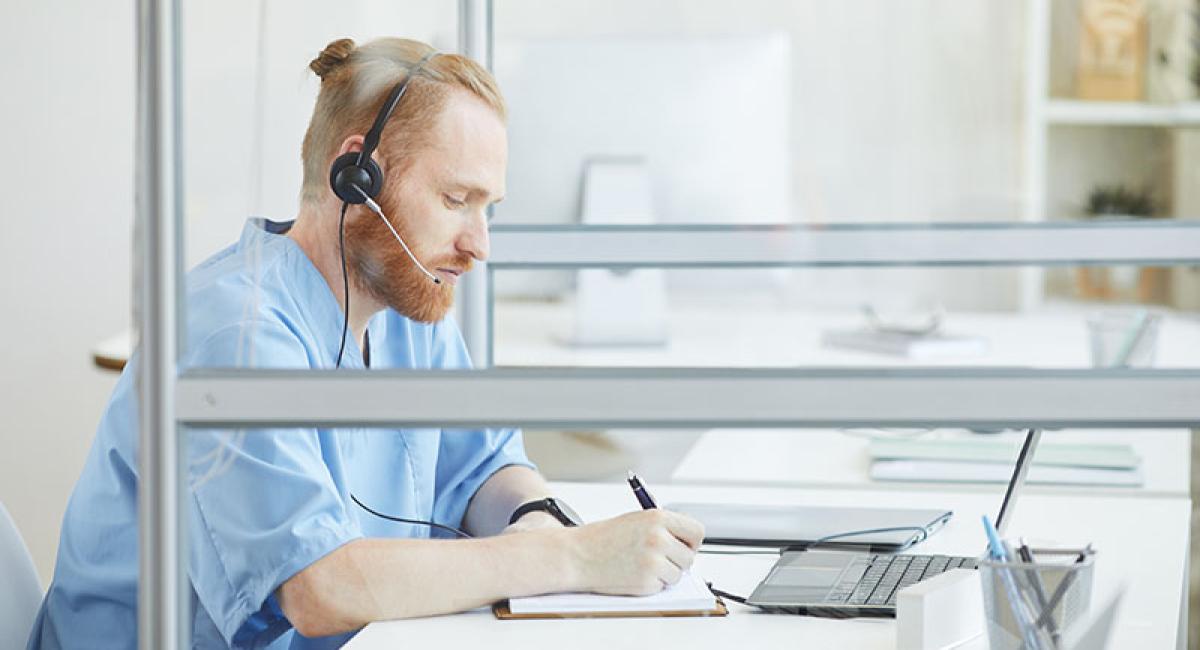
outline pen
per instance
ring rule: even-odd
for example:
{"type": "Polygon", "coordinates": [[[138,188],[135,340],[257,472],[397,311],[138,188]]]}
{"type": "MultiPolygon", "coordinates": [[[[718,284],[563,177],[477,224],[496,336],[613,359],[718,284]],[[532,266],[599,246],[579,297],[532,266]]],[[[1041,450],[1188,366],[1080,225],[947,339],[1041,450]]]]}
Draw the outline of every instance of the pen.
{"type": "Polygon", "coordinates": [[[628,473],[628,481],[632,490],[639,503],[643,509],[652,509],[657,508],[656,503],[644,486],[639,478],[630,470],[628,473]]]}
{"type": "MultiPolygon", "coordinates": [[[[1021,537],[1018,551],[1022,560],[1031,567],[1025,575],[1033,586],[1039,609],[1044,613],[1047,607],[1047,596],[1041,575],[1038,571],[1031,549],[1021,537]]],[[[1056,647],[1061,643],[1061,636],[1052,616],[1045,619],[1045,624],[1056,647]]],[[[1041,625],[1042,616],[1040,614],[1035,624],[1041,625]]]]}
{"type": "MultiPolygon", "coordinates": [[[[1036,624],[1040,626],[1045,621],[1049,621],[1053,613],[1059,602],[1064,596],[1076,576],[1077,571],[1068,571],[1053,594],[1051,596],[1041,615],[1037,619],[1036,624]]],[[[1076,564],[1084,562],[1088,555],[1092,554],[1092,545],[1089,543],[1086,547],[1079,552],[1078,557],[1075,562],[1076,564]]]]}
{"type": "Polygon", "coordinates": [[[1066,593],[1076,576],[1076,571],[1071,571],[1066,573],[1040,615],[1034,623],[1040,627],[1052,620],[1052,616],[1055,609],[1066,593]]]}
{"type": "Polygon", "coordinates": [[[1128,332],[1113,362],[1113,367],[1122,368],[1130,366],[1131,359],[1150,323],[1150,317],[1145,310],[1138,310],[1132,326],[1128,332]]]}
{"type": "Polygon", "coordinates": [[[1076,560],[1074,561],[1077,563],[1081,563],[1085,561],[1087,557],[1093,553],[1092,544],[1088,543],[1085,548],[1080,551],[1076,560]]]}
{"type": "Polygon", "coordinates": [[[982,520],[989,547],[991,557],[995,560],[1001,562],[1005,562],[1009,561],[1006,551],[997,531],[989,518],[985,515],[982,520]]]}
{"type": "MultiPolygon", "coordinates": [[[[1043,647],[1038,637],[1034,614],[1027,611],[1014,575],[1008,568],[998,565],[995,569],[1008,597],[1010,607],[1019,631],[1024,640],[1024,646],[1031,650],[1037,650],[1043,647]]],[[[989,544],[989,553],[993,561],[999,563],[1007,563],[1011,561],[1006,548],[999,536],[998,532],[988,517],[984,514],[982,521],[989,544]]]]}

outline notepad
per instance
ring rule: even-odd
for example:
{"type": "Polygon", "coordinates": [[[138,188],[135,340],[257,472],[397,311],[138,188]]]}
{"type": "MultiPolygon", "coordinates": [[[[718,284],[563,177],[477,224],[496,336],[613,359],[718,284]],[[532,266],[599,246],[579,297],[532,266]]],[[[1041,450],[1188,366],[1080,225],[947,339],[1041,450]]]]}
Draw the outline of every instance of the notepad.
{"type": "Polygon", "coordinates": [[[514,617],[558,616],[623,615],[636,616],[653,615],[715,615],[724,613],[724,608],[702,580],[690,572],[684,572],[678,582],[655,594],[644,596],[619,596],[585,593],[564,593],[509,599],[507,611],[514,617]]]}

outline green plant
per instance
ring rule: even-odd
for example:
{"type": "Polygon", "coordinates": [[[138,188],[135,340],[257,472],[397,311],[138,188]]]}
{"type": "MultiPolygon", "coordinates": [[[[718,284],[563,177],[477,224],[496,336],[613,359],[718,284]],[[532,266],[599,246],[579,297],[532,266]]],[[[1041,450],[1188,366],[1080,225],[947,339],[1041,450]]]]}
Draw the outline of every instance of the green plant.
{"type": "Polygon", "coordinates": [[[1098,186],[1089,193],[1086,205],[1086,215],[1091,216],[1114,215],[1142,217],[1149,217],[1154,214],[1155,206],[1152,194],[1149,188],[1138,190],[1119,185],[1098,186]]]}

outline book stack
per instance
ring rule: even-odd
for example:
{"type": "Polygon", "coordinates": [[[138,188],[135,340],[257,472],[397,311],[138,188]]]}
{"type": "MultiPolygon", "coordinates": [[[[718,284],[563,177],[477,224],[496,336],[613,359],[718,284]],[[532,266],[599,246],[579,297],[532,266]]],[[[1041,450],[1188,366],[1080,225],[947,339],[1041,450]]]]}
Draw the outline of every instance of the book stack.
{"type": "MultiPolygon", "coordinates": [[[[880,439],[871,441],[868,451],[871,461],[871,479],[885,481],[989,483],[1005,483],[1011,477],[1012,467],[1019,451],[1019,442],[995,440],[907,440],[880,439]]],[[[1038,484],[1141,487],[1144,481],[1140,458],[1129,444],[1093,444],[1045,443],[1040,446],[1029,470],[1027,482],[1038,484]]]]}

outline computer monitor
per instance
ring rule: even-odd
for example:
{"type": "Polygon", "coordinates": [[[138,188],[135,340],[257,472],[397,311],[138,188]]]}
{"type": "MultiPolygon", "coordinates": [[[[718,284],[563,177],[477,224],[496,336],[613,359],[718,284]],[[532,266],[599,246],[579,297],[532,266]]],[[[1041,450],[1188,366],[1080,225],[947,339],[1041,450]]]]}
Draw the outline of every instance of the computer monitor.
{"type": "MultiPolygon", "coordinates": [[[[567,224],[580,221],[581,181],[588,161],[603,157],[644,157],[650,173],[655,221],[662,223],[782,223],[791,219],[790,102],[790,43],[785,34],[743,36],[675,37],[499,38],[494,51],[494,71],[508,103],[509,162],[506,200],[497,206],[493,223],[567,224]]],[[[497,295],[558,296],[571,285],[571,272],[508,271],[497,275],[497,295]]],[[[703,273],[689,270],[668,274],[668,287],[685,286],[703,273]]],[[[748,274],[773,278],[771,269],[738,272],[743,284],[748,274]]]]}

